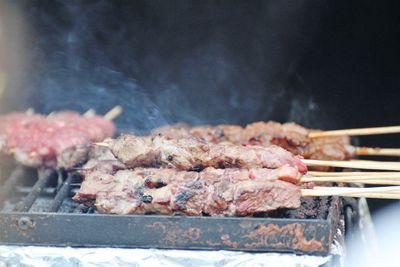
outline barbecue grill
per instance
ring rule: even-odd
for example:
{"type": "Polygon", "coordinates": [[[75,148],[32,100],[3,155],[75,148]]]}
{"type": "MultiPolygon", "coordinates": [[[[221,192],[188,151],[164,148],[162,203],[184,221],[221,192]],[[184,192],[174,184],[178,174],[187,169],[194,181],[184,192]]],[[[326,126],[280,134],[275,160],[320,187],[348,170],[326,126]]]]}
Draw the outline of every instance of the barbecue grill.
{"type": "MultiPolygon", "coordinates": [[[[47,118],[49,114],[63,110],[104,114],[113,106],[122,105],[125,114],[114,121],[119,131],[126,133],[147,134],[155,128],[185,121],[188,126],[230,124],[244,126],[252,122],[273,120],[281,122],[295,122],[308,128],[325,130],[395,125],[399,122],[397,97],[388,97],[398,92],[398,61],[393,60],[398,53],[398,41],[392,36],[398,36],[398,7],[374,2],[332,3],[305,1],[245,1],[237,2],[208,0],[195,2],[147,0],[131,2],[105,0],[99,1],[4,1],[0,2],[0,113],[33,111],[47,118]]],[[[335,253],[335,247],[346,247],[348,239],[353,239],[360,222],[358,210],[365,199],[318,197],[302,198],[300,209],[285,209],[244,217],[129,215],[101,214],[88,203],[82,204],[71,199],[83,183],[79,173],[45,169],[36,169],[5,163],[0,160],[0,243],[2,247],[23,246],[56,246],[63,250],[66,246],[99,248],[138,248],[177,249],[193,251],[247,251],[250,255],[273,254],[264,252],[278,252],[285,255],[307,255],[326,257],[335,253]]],[[[367,136],[350,149],[373,145],[383,148],[396,148],[400,140],[398,136],[367,136]]],[[[388,202],[371,200],[372,210],[388,202]]]]}
{"type": "Polygon", "coordinates": [[[36,245],[110,247],[171,248],[208,250],[217,249],[262,252],[290,252],[304,254],[326,255],[330,253],[334,236],[339,229],[344,230],[341,221],[343,217],[343,205],[339,198],[334,197],[303,200],[301,208],[294,210],[281,210],[267,216],[263,214],[252,217],[204,217],[137,215],[128,216],[99,214],[92,208],[74,202],[71,198],[78,189],[82,178],[77,174],[58,173],[51,170],[35,170],[17,167],[0,186],[1,205],[0,220],[0,243],[11,245],[36,245]]]}

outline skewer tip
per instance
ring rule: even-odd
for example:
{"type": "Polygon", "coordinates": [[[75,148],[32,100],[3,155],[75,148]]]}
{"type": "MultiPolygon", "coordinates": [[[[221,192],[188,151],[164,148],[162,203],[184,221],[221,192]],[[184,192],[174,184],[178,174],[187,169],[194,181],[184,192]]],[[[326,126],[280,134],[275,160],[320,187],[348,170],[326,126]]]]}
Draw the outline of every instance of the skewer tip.
{"type": "Polygon", "coordinates": [[[109,144],[105,142],[95,142],[91,144],[104,147],[110,147],[110,144],[109,144]]]}
{"type": "Polygon", "coordinates": [[[31,106],[30,108],[29,108],[24,112],[28,115],[33,115],[35,111],[34,110],[31,106]]]}
{"type": "Polygon", "coordinates": [[[118,105],[114,107],[104,115],[104,118],[109,120],[113,120],[119,116],[123,111],[123,108],[119,105],[118,105]]]}
{"type": "Polygon", "coordinates": [[[92,108],[88,110],[82,115],[85,117],[93,117],[96,113],[95,109],[92,108]]]}

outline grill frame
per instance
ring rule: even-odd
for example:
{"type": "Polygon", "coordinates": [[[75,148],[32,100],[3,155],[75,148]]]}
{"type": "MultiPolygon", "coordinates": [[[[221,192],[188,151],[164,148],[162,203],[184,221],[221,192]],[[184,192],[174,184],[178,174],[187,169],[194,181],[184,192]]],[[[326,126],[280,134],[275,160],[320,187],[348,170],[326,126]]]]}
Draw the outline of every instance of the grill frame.
{"type": "MultiPolygon", "coordinates": [[[[328,255],[332,244],[333,237],[337,230],[341,216],[342,204],[340,199],[336,197],[332,199],[326,219],[302,219],[258,217],[227,217],[140,215],[119,215],[91,214],[89,209],[86,213],[60,213],[59,209],[65,199],[69,198],[72,188],[72,184],[76,182],[77,177],[71,174],[67,175],[63,183],[59,186],[50,206],[46,212],[34,212],[28,211],[36,199],[46,187],[48,183],[57,179],[56,171],[39,171],[38,179],[29,192],[15,207],[13,211],[0,212],[0,225],[5,226],[0,228],[0,244],[7,245],[30,245],[88,247],[121,247],[212,250],[216,249],[261,252],[288,252],[300,254],[328,255]]],[[[0,194],[4,194],[3,189],[7,189],[7,195],[11,194],[10,186],[14,191],[18,183],[13,181],[12,185],[0,188],[0,194]]],[[[15,170],[5,184],[11,179],[16,180],[15,170]]],[[[25,175],[20,170],[18,175],[25,175]]]]}

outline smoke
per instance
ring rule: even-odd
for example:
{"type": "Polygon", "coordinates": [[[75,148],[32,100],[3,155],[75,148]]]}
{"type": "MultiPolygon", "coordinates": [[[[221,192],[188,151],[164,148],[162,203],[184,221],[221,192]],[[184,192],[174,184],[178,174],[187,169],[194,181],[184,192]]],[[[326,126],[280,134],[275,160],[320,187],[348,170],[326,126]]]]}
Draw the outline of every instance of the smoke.
{"type": "MultiPolygon", "coordinates": [[[[160,125],[182,121],[192,124],[206,124],[229,123],[245,124],[257,120],[294,120],[311,124],[318,119],[317,115],[307,115],[321,111],[303,85],[293,84],[289,82],[314,35],[320,16],[322,4],[311,1],[280,2],[254,1],[243,2],[197,1],[80,1],[26,1],[18,6],[32,28],[28,54],[32,75],[24,80],[25,90],[32,98],[25,103],[25,107],[33,106],[37,111],[46,113],[63,109],[74,109],[82,112],[93,107],[100,113],[104,113],[115,105],[123,105],[125,112],[116,122],[122,131],[145,132],[160,125]],[[303,101],[308,101],[309,112],[299,116],[303,101]]],[[[13,105],[22,108],[23,100],[13,105]]]]}
{"type": "Polygon", "coordinates": [[[23,90],[23,80],[29,79],[29,68],[26,51],[28,50],[26,45],[29,41],[29,28],[25,20],[21,11],[12,1],[5,0],[0,2],[0,111],[4,111],[13,108],[9,103],[21,102],[25,102],[29,99],[29,95],[26,90],[23,90]]]}

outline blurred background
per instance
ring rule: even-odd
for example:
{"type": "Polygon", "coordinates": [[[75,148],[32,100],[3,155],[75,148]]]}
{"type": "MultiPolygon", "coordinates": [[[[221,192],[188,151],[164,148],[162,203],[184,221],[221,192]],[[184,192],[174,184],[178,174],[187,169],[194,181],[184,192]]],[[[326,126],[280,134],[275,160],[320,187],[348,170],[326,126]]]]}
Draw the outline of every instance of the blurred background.
{"type": "MultiPolygon", "coordinates": [[[[115,105],[123,105],[125,112],[116,122],[121,130],[142,133],[160,125],[182,121],[192,124],[211,124],[226,123],[245,124],[259,120],[294,121],[308,127],[326,129],[380,126],[400,124],[398,105],[400,82],[400,52],[398,47],[400,32],[400,3],[396,1],[303,1],[175,1],[150,0],[142,1],[48,1],[28,0],[15,1],[1,0],[0,5],[0,113],[33,108],[38,112],[49,113],[56,110],[71,109],[82,111],[94,108],[100,113],[104,113],[115,105]]],[[[400,135],[361,137],[355,141],[367,146],[400,147],[400,135]]],[[[374,211],[388,202],[375,200],[371,205],[374,211]]]]}

